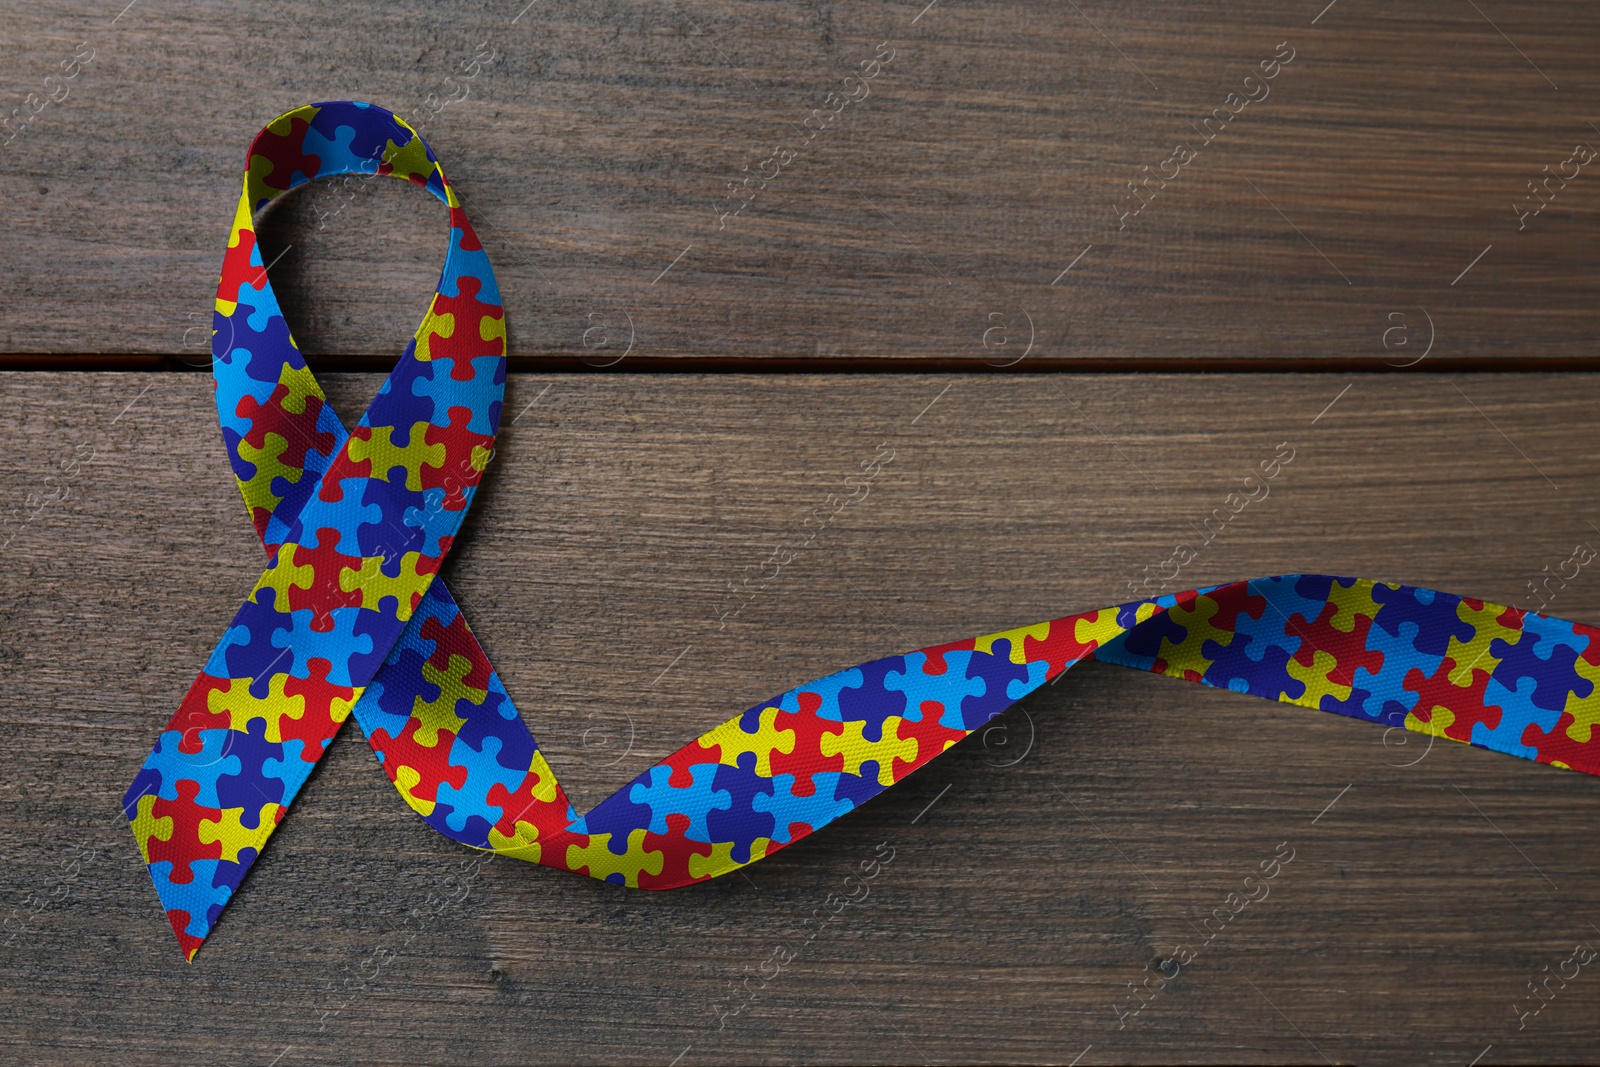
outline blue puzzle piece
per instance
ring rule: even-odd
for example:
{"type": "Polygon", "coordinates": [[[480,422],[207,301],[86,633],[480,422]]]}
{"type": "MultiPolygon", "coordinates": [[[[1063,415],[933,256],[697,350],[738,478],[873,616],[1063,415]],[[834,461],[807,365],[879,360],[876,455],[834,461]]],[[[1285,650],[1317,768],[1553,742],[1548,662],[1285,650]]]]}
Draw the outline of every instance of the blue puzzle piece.
{"type": "MultiPolygon", "coordinates": [[[[241,284],[237,296],[237,310],[228,319],[237,329],[240,325],[239,318],[243,315],[243,325],[249,333],[259,335],[267,332],[273,320],[284,323],[284,318],[271,285],[263,284],[258,288],[251,284],[241,284]]],[[[261,267],[259,248],[252,249],[251,260],[253,266],[261,267]]],[[[275,387],[277,381],[277,374],[272,380],[275,387]]],[[[288,336],[286,323],[283,336],[288,336]]],[[[263,270],[262,279],[266,276],[263,270]]]]}
{"type": "Polygon", "coordinates": [[[190,861],[191,880],[186,883],[173,881],[174,865],[169,861],[160,861],[150,864],[149,868],[156,890],[164,908],[168,911],[179,910],[191,916],[184,932],[195,937],[205,937],[233,891],[227,885],[217,886],[214,882],[219,860],[199,859],[190,861]]]}
{"type": "Polygon", "coordinates": [[[169,801],[178,799],[178,781],[194,781],[199,787],[194,800],[199,807],[218,809],[224,808],[218,795],[218,781],[225,775],[238,775],[242,760],[231,752],[237,736],[234,731],[224,728],[212,728],[189,732],[191,741],[199,740],[199,751],[185,752],[179,749],[185,735],[179,730],[169,730],[162,733],[155,748],[145,762],[144,768],[159,776],[158,798],[169,801]]]}
{"type": "Polygon", "coordinates": [[[987,684],[981,676],[969,678],[967,668],[971,655],[970,650],[944,653],[945,671],[941,674],[927,674],[927,656],[921,651],[909,653],[902,657],[904,670],[886,670],[882,683],[884,688],[904,693],[904,719],[919,723],[923,716],[922,704],[930,701],[940,705],[939,720],[952,728],[962,728],[953,724],[960,723],[962,701],[968,696],[981,696],[987,684]]]}
{"type": "Polygon", "coordinates": [[[485,748],[491,738],[499,744],[495,757],[500,765],[510,770],[525,774],[537,749],[531,734],[523,724],[497,676],[491,674],[482,704],[475,704],[464,698],[457,701],[455,712],[463,721],[457,732],[458,739],[477,748],[485,748]]]}
{"type": "Polygon", "coordinates": [[[1237,645],[1242,638],[1249,638],[1242,650],[1245,656],[1264,665],[1270,656],[1275,663],[1291,657],[1298,651],[1303,640],[1300,636],[1287,633],[1288,619],[1296,614],[1315,619],[1317,614],[1306,616],[1305,611],[1319,612],[1321,606],[1312,604],[1297,593],[1292,582],[1265,582],[1259,580],[1248,583],[1247,590],[1250,596],[1261,598],[1256,612],[1241,611],[1235,620],[1233,641],[1229,642],[1229,647],[1237,645]],[[1285,651],[1281,659],[1275,651],[1280,647],[1285,651]]]}
{"type": "Polygon", "coordinates": [[[442,274],[438,290],[441,295],[452,298],[460,296],[460,280],[465,277],[475,278],[481,283],[476,299],[482,303],[497,306],[503,302],[486,252],[481,247],[475,250],[468,250],[462,247],[464,231],[458,227],[451,227],[445,268],[442,274]]]}
{"type": "Polygon", "coordinates": [[[1096,658],[1149,671],[1160,656],[1164,639],[1176,646],[1187,638],[1188,629],[1172,617],[1169,611],[1162,611],[1101,646],[1096,652],[1096,658]]]}
{"type": "Polygon", "coordinates": [[[490,435],[494,433],[497,414],[490,405],[471,406],[471,399],[487,390],[492,395],[496,386],[503,382],[505,361],[500,357],[486,356],[471,359],[473,378],[470,384],[451,379],[453,361],[437,359],[431,364],[421,364],[435,368],[435,374],[425,379],[419,376],[411,384],[412,391],[419,397],[426,397],[431,408],[431,416],[425,416],[434,426],[447,427],[451,425],[450,412],[456,407],[468,407],[473,412],[467,428],[472,433],[490,435]]]}
{"type": "Polygon", "coordinates": [[[356,617],[354,628],[354,640],[349,648],[347,661],[350,684],[356,687],[365,687],[378,672],[389,650],[404,631],[407,623],[388,615],[376,611],[356,609],[360,612],[356,617]]]}
{"type": "Polygon", "coordinates": [[[333,125],[337,118],[328,115],[329,109],[323,109],[312,121],[303,137],[301,151],[305,155],[319,157],[319,174],[310,177],[355,173],[376,175],[387,144],[387,137],[380,145],[373,134],[375,127],[372,123],[363,123],[363,152],[354,151],[353,147],[358,131],[350,125],[333,125]]]}
{"type": "Polygon", "coordinates": [[[385,481],[373,480],[366,483],[363,502],[379,508],[379,517],[376,521],[362,523],[357,532],[359,555],[365,557],[383,556],[385,561],[380,567],[390,577],[399,576],[402,555],[411,552],[426,553],[429,538],[425,529],[427,498],[426,492],[406,490],[403,470],[399,468],[392,472],[385,472],[393,480],[385,481]]]}
{"type": "Polygon", "coordinates": [[[1284,693],[1301,694],[1305,686],[1289,674],[1286,666],[1292,651],[1281,644],[1273,644],[1253,635],[1236,631],[1227,646],[1208,640],[1202,644],[1202,654],[1211,661],[1202,678],[1206,684],[1240,693],[1246,693],[1274,700],[1284,693]]]}
{"type": "Polygon", "coordinates": [[[751,800],[754,811],[771,813],[775,826],[772,839],[778,844],[788,844],[791,840],[790,826],[796,823],[806,824],[814,831],[853,809],[856,804],[847,797],[841,798],[834,796],[841,772],[815,772],[811,777],[814,790],[812,796],[796,796],[792,790],[797,778],[791,774],[777,775],[772,779],[774,790],[771,795],[757,795],[751,800]]]}
{"type": "MultiPolygon", "coordinates": [[[[592,835],[611,834],[608,847],[615,855],[625,854],[628,836],[635,830],[650,828],[655,813],[648,803],[636,802],[632,797],[633,787],[650,788],[653,782],[652,773],[661,768],[655,767],[637,776],[630,785],[611,794],[583,816],[572,820],[568,828],[571,832],[592,835]]],[[[715,768],[716,764],[703,764],[691,768],[691,774],[696,774],[701,766],[715,768]]]]}
{"type": "Polygon", "coordinates": [[[1491,674],[1493,680],[1513,690],[1521,689],[1515,683],[1521,679],[1531,679],[1536,686],[1528,699],[1533,707],[1559,712],[1564,709],[1570,693],[1584,699],[1592,694],[1594,685],[1574,668],[1580,651],[1587,645],[1587,639],[1576,634],[1569,622],[1529,615],[1524,618],[1523,631],[1519,640],[1513,643],[1497,638],[1490,642],[1489,655],[1500,660],[1491,674]]]}
{"type": "MultiPolygon", "coordinates": [[[[309,608],[288,613],[291,629],[278,631],[272,635],[273,644],[281,651],[288,650],[287,662],[279,660],[272,669],[301,680],[312,676],[311,659],[321,659],[332,664],[326,678],[331,684],[350,687],[363,687],[381,664],[383,656],[403,625],[376,612],[356,607],[340,607],[328,610],[320,618],[309,608]],[[381,655],[373,653],[374,639],[371,633],[375,629],[387,636],[381,655]]],[[[265,685],[267,676],[250,675],[265,685]]]]}
{"type": "Polygon", "coordinates": [[[304,757],[305,742],[300,739],[291,739],[281,743],[282,758],[264,760],[261,770],[263,776],[277,779],[282,782],[283,796],[281,803],[286,806],[290,804],[313,770],[316,763],[304,757]]]}
{"type": "Polygon", "coordinates": [[[1366,648],[1382,653],[1383,662],[1376,674],[1364,665],[1357,667],[1352,676],[1355,689],[1366,692],[1362,706],[1364,715],[1391,725],[1403,725],[1406,716],[1416,705],[1419,698],[1416,692],[1405,688],[1405,680],[1413,669],[1420,671],[1423,677],[1432,677],[1442,663],[1443,655],[1431,655],[1415,648],[1419,624],[1412,619],[1399,622],[1393,634],[1375,625],[1368,629],[1366,648]]]}
{"type": "Polygon", "coordinates": [[[1537,724],[1546,735],[1553,731],[1562,714],[1560,709],[1549,709],[1538,706],[1536,699],[1539,682],[1530,675],[1515,676],[1516,688],[1509,688],[1501,681],[1491,678],[1484,690],[1484,704],[1501,708],[1500,720],[1492,729],[1483,721],[1473,722],[1471,743],[1497,751],[1530,759],[1537,759],[1538,748],[1523,744],[1523,736],[1529,724],[1537,724]]]}
{"type": "Polygon", "coordinates": [[[238,861],[222,860],[216,861],[217,865],[212,875],[211,883],[214,890],[226,890],[228,894],[219,901],[213,901],[207,916],[208,926],[214,923],[226,902],[238,888],[250,866],[258,856],[258,850],[252,847],[244,847],[238,851],[238,861]]]}
{"type": "Polygon", "coordinates": [[[708,811],[706,820],[708,833],[712,841],[730,841],[735,843],[731,855],[735,862],[750,862],[750,845],[759,837],[772,838],[775,825],[773,817],[769,812],[757,811],[752,804],[756,796],[773,794],[772,779],[760,777],[755,770],[757,758],[753,751],[739,754],[737,767],[719,763],[712,785],[714,789],[726,791],[731,802],[726,809],[708,811]]]}
{"type": "Polygon", "coordinates": [[[422,676],[421,667],[427,658],[414,648],[406,648],[397,642],[396,649],[385,662],[384,668],[363,693],[352,711],[364,733],[369,739],[380,730],[392,738],[401,737],[419,695],[426,701],[437,698],[437,689],[422,676]],[[431,698],[425,693],[429,688],[435,691],[431,698]]]}
{"type": "MultiPolygon", "coordinates": [[[[967,695],[960,702],[961,729],[974,730],[1009,707],[1018,698],[1011,695],[1014,690],[1024,694],[1032,688],[1029,684],[1033,674],[1027,664],[1012,663],[1010,659],[1011,644],[1008,638],[994,641],[991,653],[972,652],[967,663],[967,679],[982,678],[985,684],[983,692],[967,695]]],[[[1043,681],[1043,667],[1038,673],[1038,683],[1043,681]]]]}
{"type": "Polygon", "coordinates": [[[861,665],[862,685],[858,688],[841,689],[839,693],[839,713],[843,722],[863,722],[863,738],[875,742],[881,740],[883,723],[891,716],[903,717],[908,709],[905,693],[886,686],[886,676],[892,673],[898,674],[904,667],[904,657],[894,656],[877,660],[861,665]]]}
{"type": "MultiPolygon", "coordinates": [[[[747,717],[767,707],[775,706],[786,712],[796,713],[800,712],[799,696],[802,692],[818,695],[821,702],[815,713],[816,717],[824,720],[838,722],[843,720],[839,702],[839,695],[843,690],[860,688],[863,684],[862,668],[854,667],[830,675],[789,691],[770,701],[756,706],[747,711],[740,727],[752,733],[757,728],[754,720],[747,717]]],[[[897,660],[902,657],[890,657],[897,660]]]]}
{"type": "Polygon", "coordinates": [[[629,798],[635,807],[644,805],[651,814],[645,826],[651,833],[664,834],[668,832],[667,815],[684,814],[690,819],[685,835],[689,841],[712,842],[707,820],[711,812],[731,810],[733,802],[731,794],[714,786],[720,764],[698,764],[689,768],[692,784],[681,789],[667,784],[674,771],[671,767],[657,766],[652,768],[628,789],[629,798]]]}
{"type": "Polygon", "coordinates": [[[237,771],[219,776],[215,785],[219,808],[243,808],[245,820],[257,815],[263,803],[284,803],[284,782],[263,772],[264,766],[268,761],[282,761],[284,750],[282,742],[271,742],[266,739],[267,719],[258,715],[245,722],[245,733],[233,730],[228,755],[237,759],[237,771]]]}
{"type": "MultiPolygon", "coordinates": [[[[853,805],[858,806],[882,792],[886,787],[881,785],[878,780],[879,768],[878,762],[874,760],[863,761],[859,768],[859,774],[840,773],[834,787],[834,800],[839,801],[848,801],[853,805]]],[[[813,780],[819,779],[822,775],[814,775],[813,780]]]]}
{"type": "MultiPolygon", "coordinates": [[[[401,358],[381,387],[372,404],[362,416],[361,426],[381,425],[392,427],[391,442],[398,447],[407,447],[412,432],[420,432],[419,424],[428,424],[434,417],[434,404],[429,395],[436,375],[441,372],[448,375],[448,361],[418,361],[413,358],[417,340],[413,338],[409,341],[401,358]]],[[[447,421],[438,425],[448,425],[447,421]]]]}
{"type": "Polygon", "coordinates": [[[326,486],[326,478],[319,492],[308,500],[290,530],[287,540],[310,547],[322,547],[324,538],[334,538],[334,549],[344,556],[361,557],[360,531],[361,525],[383,522],[383,509],[378,505],[364,500],[369,479],[353,477],[338,479],[336,487],[326,486]]]}
{"type": "Polygon", "coordinates": [[[1396,589],[1376,583],[1371,590],[1372,599],[1382,605],[1374,616],[1373,626],[1393,635],[1398,635],[1401,626],[1410,622],[1417,627],[1414,647],[1420,652],[1442,658],[1447,653],[1452,636],[1462,644],[1472,641],[1477,629],[1470,623],[1460,618],[1457,609],[1462,598],[1453,595],[1403,586],[1396,589]]]}
{"type": "Polygon", "coordinates": [[[429,822],[437,827],[441,808],[449,808],[442,816],[447,828],[446,837],[477,847],[489,847],[489,832],[505,813],[504,808],[487,802],[487,794],[496,782],[508,791],[516,789],[526,777],[526,768],[515,770],[502,766],[496,757],[503,745],[498,737],[484,738],[482,750],[475,749],[458,736],[452,743],[449,755],[449,764],[468,770],[463,786],[458,789],[448,781],[440,783],[436,794],[438,805],[429,822]]]}

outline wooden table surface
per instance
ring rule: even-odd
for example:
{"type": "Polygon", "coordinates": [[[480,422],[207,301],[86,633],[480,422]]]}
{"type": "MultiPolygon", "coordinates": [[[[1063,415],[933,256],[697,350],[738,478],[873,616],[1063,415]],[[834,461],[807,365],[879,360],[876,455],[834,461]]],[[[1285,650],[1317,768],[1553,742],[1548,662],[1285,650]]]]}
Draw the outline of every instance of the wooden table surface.
{"type": "MultiPolygon", "coordinates": [[[[94,57],[4,150],[0,279],[8,296],[0,352],[205,357],[204,323],[248,140],[268,118],[313,99],[367,98],[415,119],[444,161],[498,268],[517,357],[608,363],[627,350],[635,366],[674,360],[939,360],[1002,364],[1208,361],[1319,366],[1410,362],[1428,345],[1435,362],[1591,363],[1599,325],[1590,252],[1599,233],[1600,7],[1583,0],[1488,0],[1124,3],[963,2],[769,4],[667,0],[615,3],[323,4],[278,0],[254,7],[136,0],[125,13],[45,0],[6,4],[7,89],[19,105],[83,45],[94,57]],[[832,92],[867,96],[815,131],[832,92]],[[844,81],[879,54],[892,57],[866,85],[844,81]]],[[[327,182],[300,191],[264,237],[299,336],[316,353],[391,357],[435,274],[444,223],[432,202],[395,183],[327,182]]]]}
{"type": "MultiPolygon", "coordinates": [[[[1593,243],[1600,230],[1600,94],[1600,7],[1574,2],[926,3],[326,4],[281,0],[254,7],[119,0],[105,7],[4,3],[5,90],[17,108],[74,54],[93,57],[0,151],[0,387],[14,414],[0,425],[0,674],[13,694],[0,826],[1,1061],[78,1063],[1057,1062],[1546,1063],[1600,1060],[1600,979],[1585,969],[1535,1015],[1529,987],[1600,936],[1600,788],[1593,778],[1091,662],[863,809],[734,877],[651,895],[466,851],[430,832],[400,803],[353,728],[341,735],[195,964],[182,963],[117,801],[258,570],[260,555],[219,447],[207,375],[209,306],[245,146],[262,122],[310,99],[369,98],[417,121],[482,232],[506,299],[515,367],[495,467],[447,566],[451,586],[578,807],[590,805],[708,726],[774,692],[868,658],[1112,603],[1282,441],[1296,449],[1283,477],[1182,575],[1183,586],[1303,570],[1397,580],[1529,607],[1527,583],[1600,537],[1593,243]],[[868,457],[892,448],[883,475],[726,626],[724,593],[868,457]],[[1282,876],[1136,1016],[1130,991],[1265,860],[1293,849],[1282,876]],[[868,898],[807,942],[799,923],[881,842],[896,851],[868,898]],[[889,55],[859,101],[814,136],[804,120],[866,60],[889,55]],[[800,955],[748,1004],[729,993],[781,944],[800,955]],[[727,192],[783,144],[794,158],[778,177],[727,192]]],[[[354,421],[412,329],[441,259],[438,205],[398,182],[353,181],[297,189],[261,229],[287,315],[347,422],[354,421]]],[[[1549,605],[1554,615],[1600,623],[1600,579],[1586,569],[1549,605]]]]}

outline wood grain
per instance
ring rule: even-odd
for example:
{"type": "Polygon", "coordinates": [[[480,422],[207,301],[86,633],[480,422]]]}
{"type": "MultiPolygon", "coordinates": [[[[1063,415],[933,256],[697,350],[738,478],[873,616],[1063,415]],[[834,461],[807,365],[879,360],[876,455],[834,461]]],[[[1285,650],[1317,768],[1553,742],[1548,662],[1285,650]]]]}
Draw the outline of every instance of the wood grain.
{"type": "MultiPolygon", "coordinates": [[[[353,729],[341,735],[195,965],[181,963],[116,801],[261,564],[213,428],[209,384],[201,375],[15,374],[0,377],[13,417],[0,427],[0,501],[54,495],[31,521],[6,525],[0,606],[8,759],[0,784],[0,890],[9,941],[0,963],[0,1060],[31,1063],[1022,1062],[1472,1062],[1593,1062],[1600,982],[1586,970],[1520,1031],[1513,1006],[1579,942],[1600,943],[1600,855],[1589,845],[1600,809],[1595,780],[1450,743],[1398,745],[1374,726],[1096,664],[1080,667],[883,798],[742,874],[674,893],[643,894],[501,859],[485,864],[428,831],[398,800],[353,729]],[[807,943],[798,926],[881,841],[896,850],[868,897],[807,943]],[[1263,899],[1205,945],[1195,927],[1284,842],[1296,855],[1263,899]],[[1118,1028],[1131,983],[1181,943],[1204,946],[1168,991],[1118,1028]],[[784,943],[798,959],[738,1015],[727,992],[784,943]],[[83,445],[94,455],[75,475],[48,483],[83,445]]],[[[1514,603],[1531,577],[1597,536],[1600,441],[1584,427],[1600,399],[1600,378],[1533,375],[1350,379],[1308,376],[1096,376],[516,376],[495,467],[448,567],[451,585],[578,806],[591,804],[708,725],[791,684],[879,655],[1114,602],[1280,441],[1296,449],[1281,478],[1181,578],[1189,585],[1300,569],[1377,576],[1514,603]],[[725,593],[882,445],[895,451],[880,478],[724,626],[725,593]]],[[[1572,619],[1600,620],[1600,580],[1585,570],[1550,608],[1572,619]]],[[[327,384],[347,418],[356,415],[379,379],[336,375],[327,384]]]]}
{"type": "MultiPolygon", "coordinates": [[[[797,5],[707,0],[356,5],[284,0],[249,8],[191,2],[92,8],[51,0],[5,4],[8,109],[20,106],[82,41],[96,58],[1,154],[6,225],[0,227],[0,352],[17,357],[148,356],[204,358],[210,301],[246,144],[266,119],[309,100],[348,97],[378,101],[417,121],[438,151],[491,251],[506,297],[516,359],[611,362],[943,359],[971,364],[1048,363],[1299,361],[1311,367],[1430,359],[1425,365],[1593,363],[1592,245],[1600,231],[1600,180],[1589,169],[1541,187],[1549,204],[1534,218],[1528,185],[1565,169],[1577,143],[1595,145],[1600,7],[1577,0],[1265,3],[821,2],[797,5]],[[807,119],[883,43],[895,50],[863,100],[808,140],[807,119]],[[782,144],[797,154],[741,215],[723,221],[717,200],[782,144]],[[1208,142],[1201,124],[1236,93],[1262,94],[1208,142]],[[1295,56],[1264,89],[1244,80],[1283,43],[1295,56]],[[1176,174],[1130,219],[1128,182],[1176,174]],[[1180,143],[1197,153],[1187,165],[1166,164],[1180,143]],[[474,78],[461,68],[493,50],[474,78]]],[[[396,182],[319,183],[289,197],[263,235],[297,336],[324,361],[395,354],[408,336],[441,258],[444,219],[434,202],[396,182]]]]}

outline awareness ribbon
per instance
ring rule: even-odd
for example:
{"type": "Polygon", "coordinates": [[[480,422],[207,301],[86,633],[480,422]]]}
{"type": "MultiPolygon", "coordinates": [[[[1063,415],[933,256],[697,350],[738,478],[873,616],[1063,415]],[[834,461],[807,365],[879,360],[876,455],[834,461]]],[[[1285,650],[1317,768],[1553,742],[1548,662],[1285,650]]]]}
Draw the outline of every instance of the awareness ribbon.
{"type": "Polygon", "coordinates": [[[345,718],[353,714],[401,796],[433,829],[464,845],[641,889],[672,889],[728,873],[801,839],[888,788],[1074,664],[1090,658],[1441,737],[1600,775],[1600,629],[1442,592],[1353,578],[1295,574],[1237,582],[1105,608],[869,662],[790,690],[723,723],[647,770],[582,817],[573,808],[438,573],[491,456],[506,376],[504,316],[490,263],[433,153],[414,130],[382,107],[346,101],[298,107],[270,123],[252,143],[218,290],[213,339],[215,399],[234,474],[268,555],[268,565],[127,791],[124,808],[185,957],[191,960],[345,718]],[[346,434],[291,337],[262,263],[253,216],[295,185],[342,173],[389,174],[425,187],[449,207],[449,252],[424,322],[357,426],[346,434]]]}

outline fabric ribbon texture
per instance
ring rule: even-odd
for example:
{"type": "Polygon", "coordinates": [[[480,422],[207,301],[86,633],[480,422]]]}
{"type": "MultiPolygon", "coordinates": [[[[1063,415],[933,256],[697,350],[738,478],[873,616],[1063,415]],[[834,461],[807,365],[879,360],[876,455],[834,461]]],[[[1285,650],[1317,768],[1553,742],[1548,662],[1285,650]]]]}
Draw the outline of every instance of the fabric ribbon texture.
{"type": "Polygon", "coordinates": [[[232,467],[269,562],[124,796],[124,808],[184,956],[191,960],[342,723],[352,712],[400,796],[433,829],[465,845],[632,887],[667,890],[726,874],[805,837],[899,781],[1074,664],[1091,658],[1453,740],[1600,775],[1600,629],[1451,594],[1361,579],[1297,574],[1237,582],[1087,612],[864,663],[758,703],[675,752],[581,816],[576,813],[438,573],[491,457],[505,380],[505,326],[489,261],[433,153],[411,127],[376,105],[335,101],[298,108],[271,122],[252,143],[218,289],[213,340],[216,405],[232,467]],[[318,178],[348,173],[394,175],[426,188],[449,207],[449,243],[439,284],[417,333],[355,429],[346,434],[293,341],[267,276],[253,227],[255,216],[285,191],[318,178]]]}

